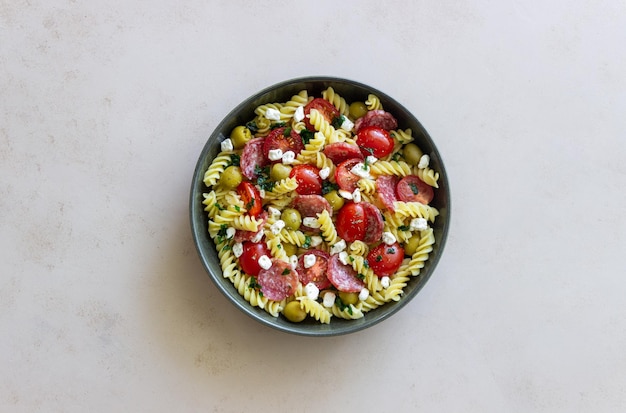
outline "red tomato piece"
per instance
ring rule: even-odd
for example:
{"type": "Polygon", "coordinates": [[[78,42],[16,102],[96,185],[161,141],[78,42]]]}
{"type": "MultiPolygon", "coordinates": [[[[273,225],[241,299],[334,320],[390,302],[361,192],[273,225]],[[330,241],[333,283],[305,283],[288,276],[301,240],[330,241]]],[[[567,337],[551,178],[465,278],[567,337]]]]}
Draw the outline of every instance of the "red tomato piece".
{"type": "MultiPolygon", "coordinates": [[[[264,140],[263,151],[265,158],[269,160],[268,156],[270,150],[281,149],[283,153],[288,151],[292,151],[297,155],[304,149],[304,145],[299,134],[291,128],[283,127],[272,130],[264,140]]],[[[272,162],[280,162],[280,160],[275,161],[269,161],[272,162]]]]}
{"type": "Polygon", "coordinates": [[[349,159],[343,162],[336,167],[335,174],[335,179],[340,189],[352,192],[357,188],[357,182],[362,178],[352,173],[351,170],[354,166],[363,160],[358,158],[352,158],[354,159],[349,159]]]}
{"type": "Polygon", "coordinates": [[[251,182],[243,181],[237,188],[237,192],[242,200],[249,215],[254,217],[260,214],[262,210],[262,200],[259,192],[255,186],[251,182]]]}
{"type": "Polygon", "coordinates": [[[339,236],[341,238],[348,242],[351,242],[357,240],[362,240],[365,238],[367,226],[367,220],[366,213],[363,207],[362,203],[357,203],[351,202],[344,205],[338,212],[336,222],[336,229],[339,236]]]}
{"type": "Polygon", "coordinates": [[[305,285],[311,282],[317,286],[321,290],[328,288],[330,286],[330,282],[327,277],[328,260],[331,256],[329,254],[321,250],[311,249],[299,257],[296,269],[300,282],[305,285]],[[305,268],[304,263],[304,255],[313,254],[316,258],[315,264],[309,268],[305,268]]]}
{"type": "Polygon", "coordinates": [[[336,165],[338,165],[346,160],[353,158],[357,158],[362,159],[364,158],[358,146],[357,146],[343,142],[334,142],[336,143],[331,143],[325,146],[323,150],[324,154],[336,165]]]}
{"type": "Polygon", "coordinates": [[[292,168],[289,177],[291,178],[295,178],[298,184],[296,191],[299,195],[319,195],[322,191],[322,180],[319,174],[319,169],[312,165],[305,164],[303,165],[297,165],[292,168]]]}
{"type": "Polygon", "coordinates": [[[367,260],[370,267],[377,276],[380,277],[389,276],[395,273],[401,265],[404,258],[404,250],[397,241],[396,243],[389,245],[382,243],[371,250],[367,256],[367,260]]]}
{"type": "Polygon", "coordinates": [[[394,141],[387,130],[374,126],[373,126],[363,128],[358,132],[356,142],[364,156],[372,155],[379,159],[390,154],[393,150],[394,146],[394,141]]]}
{"type": "Polygon", "coordinates": [[[257,277],[262,268],[258,263],[259,258],[264,255],[271,257],[271,254],[265,243],[255,243],[247,241],[242,244],[243,248],[243,252],[239,259],[239,263],[246,274],[257,277]]]}
{"type": "Polygon", "coordinates": [[[313,131],[314,127],[310,123],[308,115],[310,114],[311,109],[315,109],[319,111],[330,124],[335,118],[340,116],[340,112],[337,110],[333,104],[322,98],[315,98],[304,107],[304,112],[305,116],[304,121],[307,129],[313,131]]]}
{"type": "Polygon", "coordinates": [[[432,187],[424,182],[416,175],[408,175],[399,181],[396,188],[397,195],[400,200],[406,202],[419,202],[426,205],[430,203],[434,196],[434,191],[432,187]]]}

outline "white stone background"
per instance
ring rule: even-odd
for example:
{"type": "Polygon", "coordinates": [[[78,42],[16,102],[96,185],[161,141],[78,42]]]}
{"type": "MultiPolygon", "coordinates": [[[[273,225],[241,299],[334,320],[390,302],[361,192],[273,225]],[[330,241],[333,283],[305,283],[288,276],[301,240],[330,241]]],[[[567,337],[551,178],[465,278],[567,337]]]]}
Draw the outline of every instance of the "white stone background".
{"type": "Polygon", "coordinates": [[[343,1],[159,1],[1,0],[0,13],[0,405],[2,412],[246,412],[250,411],[511,412],[626,412],[626,282],[624,269],[626,184],[626,4],[622,1],[343,1]],[[413,111],[436,141],[449,173],[454,217],[445,253],[428,285],[401,312],[373,328],[338,338],[314,339],[280,333],[258,324],[230,305],[209,280],[195,253],[188,222],[188,193],[194,166],[210,131],[240,100],[275,82],[307,75],[350,77],[384,91],[413,111]]]}

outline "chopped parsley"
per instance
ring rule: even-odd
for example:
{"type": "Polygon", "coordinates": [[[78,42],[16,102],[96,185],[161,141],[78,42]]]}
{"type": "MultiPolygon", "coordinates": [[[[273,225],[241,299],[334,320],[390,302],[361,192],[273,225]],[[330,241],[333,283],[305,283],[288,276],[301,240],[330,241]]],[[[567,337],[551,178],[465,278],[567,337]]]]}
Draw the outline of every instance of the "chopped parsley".
{"type": "Polygon", "coordinates": [[[366,258],[363,262],[364,267],[366,268],[370,268],[369,263],[367,259],[366,258]]]}
{"type": "Polygon", "coordinates": [[[255,203],[255,199],[253,198],[245,205],[247,206],[245,206],[247,210],[250,210],[254,207],[255,203]]]}
{"type": "Polygon", "coordinates": [[[400,158],[400,153],[397,152],[392,155],[391,160],[394,161],[398,162],[400,158]]]}
{"type": "Polygon", "coordinates": [[[339,129],[345,120],[345,116],[343,115],[339,115],[341,116],[336,117],[332,120],[331,124],[335,129],[339,129]]]}
{"type": "Polygon", "coordinates": [[[361,280],[365,280],[365,275],[361,273],[359,273],[355,276],[361,280]]]}
{"type": "Polygon", "coordinates": [[[379,262],[382,261],[382,257],[381,255],[377,255],[375,259],[377,261],[375,262],[379,262]]]}
{"type": "Polygon", "coordinates": [[[222,224],[221,223],[220,228],[217,234],[217,235],[221,237],[225,237],[227,234],[228,225],[226,224],[222,224]]]}
{"type": "Polygon", "coordinates": [[[238,212],[240,212],[241,208],[237,205],[234,205],[235,210],[238,212]]]}
{"type": "Polygon", "coordinates": [[[255,134],[259,129],[255,121],[251,121],[247,123],[246,124],[245,126],[249,129],[252,134],[255,134]]]}
{"type": "Polygon", "coordinates": [[[286,125],[286,122],[280,121],[279,122],[275,122],[270,125],[270,129],[272,130],[283,127],[286,125]]]}
{"type": "Polygon", "coordinates": [[[339,189],[338,185],[327,180],[323,180],[325,181],[322,181],[322,194],[324,195],[332,191],[337,190],[339,189]]]}
{"type": "Polygon", "coordinates": [[[257,175],[257,180],[256,184],[262,189],[268,191],[272,191],[276,183],[270,179],[270,167],[268,166],[262,168],[258,166],[255,167],[255,172],[257,175]]]}
{"type": "Polygon", "coordinates": [[[290,136],[292,129],[291,127],[286,127],[284,131],[283,132],[283,136],[288,137],[290,136]]]}
{"type": "Polygon", "coordinates": [[[346,311],[351,315],[353,314],[351,305],[347,304],[344,303],[338,295],[337,295],[335,299],[335,303],[341,312],[346,311]]]}
{"type": "Polygon", "coordinates": [[[217,202],[213,205],[220,211],[222,211],[226,209],[226,208],[222,206],[218,203],[217,202]]]}
{"type": "Polygon", "coordinates": [[[236,154],[231,154],[230,157],[230,165],[236,166],[240,166],[240,155],[236,154]]]}
{"type": "Polygon", "coordinates": [[[263,295],[262,291],[260,291],[261,286],[262,285],[258,284],[256,277],[252,276],[248,285],[249,290],[250,289],[254,289],[259,290],[259,296],[263,297],[263,295]]]}
{"type": "Polygon", "coordinates": [[[309,248],[311,245],[311,241],[312,241],[310,236],[308,235],[305,236],[305,241],[302,246],[304,248],[309,248]]]}
{"type": "Polygon", "coordinates": [[[300,134],[303,144],[308,144],[310,140],[314,137],[314,132],[310,131],[307,129],[303,129],[300,133],[300,134]]]}
{"type": "Polygon", "coordinates": [[[388,250],[387,248],[387,253],[390,254],[395,254],[396,250],[395,252],[395,248],[389,248],[388,250]]]}
{"type": "Polygon", "coordinates": [[[291,274],[290,273],[291,271],[287,268],[285,268],[282,272],[283,277],[285,275],[291,274]]]}
{"type": "Polygon", "coordinates": [[[406,225],[400,225],[399,227],[398,225],[398,230],[403,231],[409,231],[410,229],[410,227],[406,225]]]}
{"type": "Polygon", "coordinates": [[[408,184],[410,185],[409,186],[414,195],[417,195],[419,192],[419,190],[416,184],[412,182],[408,184]]]}

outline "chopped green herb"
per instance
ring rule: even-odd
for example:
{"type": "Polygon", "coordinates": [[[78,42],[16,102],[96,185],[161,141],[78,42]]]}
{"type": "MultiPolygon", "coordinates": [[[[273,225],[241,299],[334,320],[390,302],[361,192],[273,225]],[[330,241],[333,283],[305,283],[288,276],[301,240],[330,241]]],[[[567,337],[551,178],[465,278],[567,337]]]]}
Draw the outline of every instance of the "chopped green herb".
{"type": "Polygon", "coordinates": [[[249,210],[253,208],[255,204],[255,200],[253,197],[246,205],[246,209],[249,210]]]}
{"type": "Polygon", "coordinates": [[[247,123],[246,122],[246,127],[249,129],[252,134],[255,134],[259,129],[255,121],[251,121],[247,123]]]}
{"type": "Polygon", "coordinates": [[[290,136],[292,129],[291,127],[286,127],[284,131],[283,132],[283,136],[288,137],[290,136]]]}
{"type": "Polygon", "coordinates": [[[401,231],[409,231],[410,229],[410,227],[406,225],[400,225],[399,227],[398,225],[398,230],[401,231]]]}
{"type": "Polygon", "coordinates": [[[230,157],[230,165],[236,166],[240,166],[240,155],[236,154],[231,154],[230,157]]]}
{"type": "Polygon", "coordinates": [[[214,205],[218,210],[222,211],[226,209],[226,208],[220,205],[220,204],[216,202],[214,205]]]}
{"type": "Polygon", "coordinates": [[[225,237],[227,234],[228,225],[226,224],[222,224],[221,223],[220,228],[217,234],[217,235],[221,237],[225,237]]]}
{"type": "Polygon", "coordinates": [[[408,184],[410,185],[409,186],[414,195],[417,195],[419,192],[419,190],[416,184],[412,182],[408,184]]]}
{"type": "Polygon", "coordinates": [[[258,284],[256,277],[252,276],[249,283],[248,288],[252,289],[256,289],[261,288],[261,285],[258,284]]]}
{"type": "Polygon", "coordinates": [[[237,205],[234,205],[235,210],[238,212],[240,212],[241,208],[237,205]]]}
{"type": "Polygon", "coordinates": [[[303,129],[300,133],[301,138],[304,144],[308,144],[310,140],[314,137],[314,132],[310,131],[306,129],[303,129]]]}
{"type": "Polygon", "coordinates": [[[341,312],[346,311],[351,315],[353,314],[352,307],[351,305],[343,303],[343,302],[339,296],[337,295],[335,299],[335,303],[341,312]]]}
{"type": "Polygon", "coordinates": [[[305,241],[302,246],[304,248],[309,248],[311,245],[311,241],[312,241],[310,236],[308,235],[305,236],[305,241]]]}
{"type": "Polygon", "coordinates": [[[282,275],[286,275],[290,274],[291,271],[287,268],[286,268],[282,271],[282,275]]]}
{"type": "Polygon", "coordinates": [[[382,261],[382,257],[381,255],[377,255],[375,259],[377,261],[375,262],[379,262],[382,261]]]}
{"type": "Polygon", "coordinates": [[[357,278],[361,279],[359,280],[363,280],[365,279],[365,275],[361,273],[358,273],[357,276],[357,278]]]}
{"type": "Polygon", "coordinates": [[[336,117],[332,120],[331,124],[335,129],[339,129],[345,120],[345,118],[343,115],[339,115],[341,116],[336,117]]]}
{"type": "Polygon", "coordinates": [[[363,262],[364,267],[366,268],[370,268],[369,263],[367,259],[366,258],[363,262]]]}
{"type": "Polygon", "coordinates": [[[257,180],[256,184],[262,189],[268,191],[272,191],[275,185],[275,181],[270,180],[270,167],[268,166],[262,168],[258,166],[255,167],[255,172],[257,175],[257,180]]]}
{"type": "Polygon", "coordinates": [[[352,262],[354,262],[355,258],[353,256],[349,256],[349,260],[352,262]]]}
{"type": "Polygon", "coordinates": [[[387,248],[387,253],[390,254],[395,254],[395,248],[389,248],[388,250],[387,248]]]}
{"type": "Polygon", "coordinates": [[[399,161],[401,155],[399,155],[401,154],[397,152],[395,153],[391,156],[391,160],[394,161],[398,162],[398,159],[399,161]]]}
{"type": "Polygon", "coordinates": [[[279,121],[281,122],[275,122],[270,125],[270,129],[273,130],[279,128],[280,128],[286,125],[286,122],[285,122],[279,121]]]}
{"type": "Polygon", "coordinates": [[[323,180],[325,181],[322,181],[322,194],[324,195],[332,191],[337,190],[339,189],[338,185],[327,180],[323,180]]]}
{"type": "Polygon", "coordinates": [[[224,245],[224,247],[222,247],[222,251],[226,251],[231,249],[231,246],[229,245],[224,245]]]}

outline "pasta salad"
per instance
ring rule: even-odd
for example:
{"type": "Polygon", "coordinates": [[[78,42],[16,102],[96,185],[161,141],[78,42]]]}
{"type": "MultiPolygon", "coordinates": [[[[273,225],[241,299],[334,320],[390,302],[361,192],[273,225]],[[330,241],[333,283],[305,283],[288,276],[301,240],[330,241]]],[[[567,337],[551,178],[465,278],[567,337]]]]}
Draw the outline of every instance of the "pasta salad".
{"type": "Polygon", "coordinates": [[[430,158],[414,143],[411,129],[400,129],[395,117],[384,109],[379,98],[370,93],[364,101],[347,102],[329,86],[317,98],[304,89],[285,102],[268,103],[258,106],[249,122],[234,128],[229,137],[221,142],[221,149],[204,174],[204,209],[208,215],[208,231],[216,246],[223,274],[249,303],[276,317],[281,316],[292,322],[300,322],[310,317],[322,323],[330,323],[333,317],[355,319],[388,302],[400,300],[411,278],[419,275],[435,244],[432,226],[440,212],[431,203],[438,185],[439,173],[430,167],[430,158]]]}

